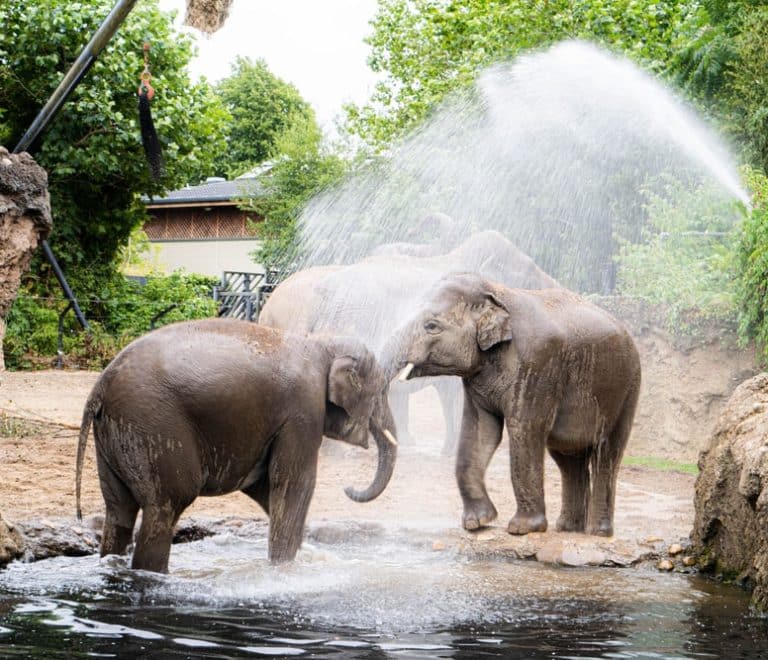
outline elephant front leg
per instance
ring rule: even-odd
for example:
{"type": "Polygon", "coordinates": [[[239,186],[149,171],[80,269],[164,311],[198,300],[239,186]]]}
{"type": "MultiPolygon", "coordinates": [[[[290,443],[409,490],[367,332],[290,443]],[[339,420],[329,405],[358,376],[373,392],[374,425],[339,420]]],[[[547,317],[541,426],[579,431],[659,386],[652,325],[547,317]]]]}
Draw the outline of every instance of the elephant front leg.
{"type": "Polygon", "coordinates": [[[513,420],[507,420],[510,445],[510,459],[511,479],[518,509],[508,525],[508,533],[516,535],[523,535],[533,532],[544,532],[547,528],[544,494],[544,457],[547,432],[536,428],[521,424],[513,420]]]}
{"type": "Polygon", "coordinates": [[[286,439],[284,434],[295,435],[290,432],[283,431],[273,450],[269,468],[269,547],[268,551],[270,562],[277,563],[291,561],[295,558],[303,538],[304,527],[311,499],[315,488],[317,468],[317,457],[321,436],[304,443],[294,438],[286,439]]]}
{"type": "Polygon", "coordinates": [[[501,440],[502,430],[502,420],[489,412],[478,407],[465,391],[463,419],[456,464],[456,477],[464,508],[463,517],[463,527],[468,530],[475,530],[486,525],[495,520],[498,514],[487,492],[484,479],[487,467],[501,440]]]}

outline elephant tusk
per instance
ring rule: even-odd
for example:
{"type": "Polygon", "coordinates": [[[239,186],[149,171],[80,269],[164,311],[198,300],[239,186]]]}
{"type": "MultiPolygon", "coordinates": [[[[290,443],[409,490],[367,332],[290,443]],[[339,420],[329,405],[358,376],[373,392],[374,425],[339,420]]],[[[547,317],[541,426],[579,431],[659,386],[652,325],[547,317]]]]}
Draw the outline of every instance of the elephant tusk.
{"type": "Polygon", "coordinates": [[[408,378],[415,365],[410,361],[401,371],[398,377],[398,381],[405,382],[408,378]]]}
{"type": "Polygon", "coordinates": [[[388,429],[384,429],[383,434],[386,438],[393,446],[397,447],[398,443],[394,435],[388,429]]]}

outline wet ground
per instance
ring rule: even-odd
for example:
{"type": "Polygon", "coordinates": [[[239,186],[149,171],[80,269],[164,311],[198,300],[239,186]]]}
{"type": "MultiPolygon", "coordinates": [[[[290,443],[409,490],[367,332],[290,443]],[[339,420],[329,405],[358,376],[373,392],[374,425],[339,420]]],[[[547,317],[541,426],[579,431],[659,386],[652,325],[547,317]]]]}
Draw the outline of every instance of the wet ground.
{"type": "MultiPolygon", "coordinates": [[[[413,397],[411,421],[413,444],[402,446],[393,480],[381,498],[366,504],[351,503],[342,490],[345,485],[365,486],[375,471],[375,450],[366,451],[329,441],[321,456],[317,486],[307,523],[315,527],[350,522],[381,526],[417,536],[437,550],[457,550],[468,556],[525,558],[566,565],[627,565],[663,556],[673,544],[685,545],[693,517],[693,475],[623,465],[619,477],[614,538],[607,539],[579,534],[545,533],[512,538],[504,529],[516,509],[510,484],[506,440],[496,453],[487,473],[488,490],[499,512],[499,519],[490,527],[472,535],[460,529],[461,504],[453,473],[453,457],[442,455],[443,423],[434,391],[426,389],[413,397]]],[[[3,472],[0,488],[3,515],[11,521],[40,520],[53,527],[74,527],[74,463],[77,429],[83,404],[97,375],[89,372],[36,372],[0,374],[0,413],[15,432],[0,437],[3,472]]],[[[267,520],[259,508],[244,496],[238,493],[218,498],[200,498],[184,516],[205,522],[235,517],[234,526],[249,520],[267,520]]],[[[85,470],[83,509],[86,515],[98,515],[103,509],[95,468],[93,441],[89,441],[85,470]]],[[[546,477],[548,517],[553,527],[559,511],[559,473],[550,461],[546,477]]]]}

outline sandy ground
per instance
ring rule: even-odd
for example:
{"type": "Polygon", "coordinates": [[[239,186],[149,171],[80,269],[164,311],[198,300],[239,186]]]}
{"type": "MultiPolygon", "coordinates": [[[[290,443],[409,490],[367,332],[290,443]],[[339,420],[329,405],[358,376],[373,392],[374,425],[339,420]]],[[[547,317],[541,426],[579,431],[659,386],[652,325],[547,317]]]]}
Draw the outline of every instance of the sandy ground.
{"type": "MultiPolygon", "coordinates": [[[[75,503],[74,494],[77,430],[83,405],[98,374],[90,372],[0,372],[0,510],[6,519],[20,521],[37,518],[74,520],[75,503]]],[[[453,474],[453,458],[441,456],[443,425],[437,398],[431,389],[415,394],[411,408],[411,432],[416,439],[411,446],[401,446],[395,474],[385,493],[372,503],[358,504],[349,500],[343,492],[344,485],[366,486],[375,471],[376,449],[364,450],[329,441],[321,452],[318,482],[307,523],[353,520],[451,534],[465,534],[460,530],[461,503],[453,474]]],[[[686,474],[623,466],[619,476],[614,543],[667,544],[686,540],[692,525],[694,477],[686,474]]],[[[500,515],[490,532],[502,543],[514,538],[504,533],[508,519],[514,514],[515,506],[509,475],[508,452],[505,441],[496,453],[487,473],[488,489],[500,515]]],[[[184,515],[196,517],[239,516],[265,518],[258,506],[240,493],[214,498],[199,498],[184,515]]],[[[83,509],[87,515],[103,511],[96,471],[94,445],[90,438],[84,474],[83,509]]],[[[559,474],[553,464],[547,462],[546,497],[549,522],[553,528],[559,509],[559,474]]],[[[541,537],[539,546],[558,534],[549,532],[541,537]]]]}

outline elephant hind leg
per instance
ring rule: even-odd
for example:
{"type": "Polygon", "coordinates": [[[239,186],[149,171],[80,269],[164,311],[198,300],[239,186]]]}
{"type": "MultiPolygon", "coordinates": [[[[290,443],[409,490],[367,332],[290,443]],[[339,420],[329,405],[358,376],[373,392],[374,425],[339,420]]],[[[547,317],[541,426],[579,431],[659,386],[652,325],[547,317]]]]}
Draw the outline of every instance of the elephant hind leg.
{"type": "Polygon", "coordinates": [[[101,488],[106,510],[101,542],[100,555],[123,554],[131,541],[139,506],[129,489],[107,464],[104,460],[99,457],[98,462],[98,468],[101,488]]]}
{"type": "Polygon", "coordinates": [[[602,438],[600,444],[594,449],[592,457],[592,488],[589,505],[588,533],[601,536],[612,536],[617,476],[619,471],[622,458],[631,430],[639,392],[639,383],[628,395],[623,409],[615,425],[607,437],[602,438]]]}
{"type": "Polygon", "coordinates": [[[592,451],[581,452],[577,454],[567,454],[550,449],[549,453],[559,468],[561,475],[561,491],[562,501],[560,514],[556,524],[556,531],[575,532],[584,532],[586,528],[590,488],[589,464],[592,451]]]}
{"type": "Polygon", "coordinates": [[[269,475],[264,475],[261,479],[252,485],[241,491],[260,505],[267,515],[269,515],[269,506],[270,486],[269,475]]]}
{"type": "Polygon", "coordinates": [[[164,573],[168,573],[168,563],[173,535],[175,526],[181,514],[188,504],[181,506],[168,502],[159,505],[154,503],[146,505],[142,510],[142,519],[131,565],[133,569],[145,570],[164,573]]]}

